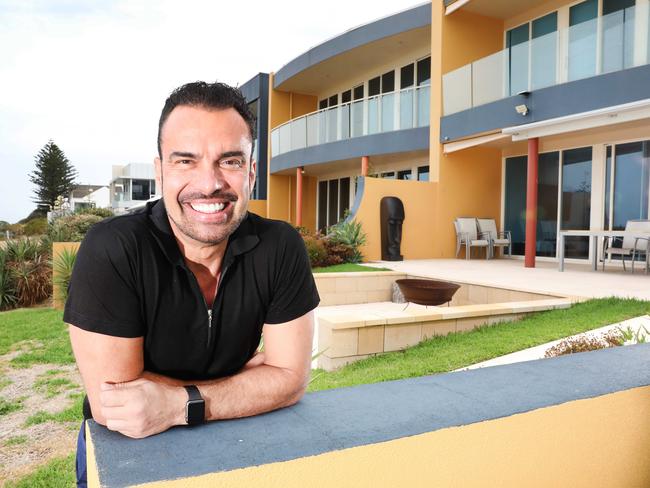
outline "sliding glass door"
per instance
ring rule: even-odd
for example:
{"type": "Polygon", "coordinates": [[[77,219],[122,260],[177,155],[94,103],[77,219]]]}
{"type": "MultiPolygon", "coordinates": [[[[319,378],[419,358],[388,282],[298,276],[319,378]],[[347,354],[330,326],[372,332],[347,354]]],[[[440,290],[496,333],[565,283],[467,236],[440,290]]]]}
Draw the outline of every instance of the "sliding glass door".
{"type": "MultiPolygon", "coordinates": [[[[561,206],[561,230],[590,230],[591,192],[592,166],[592,147],[587,147],[562,151],[562,183],[561,206]]],[[[576,258],[587,259],[589,255],[589,237],[566,237],[565,256],[569,258],[576,258]]]]}
{"type": "MultiPolygon", "coordinates": [[[[554,257],[556,253],[559,159],[559,152],[540,153],[538,163],[538,211],[536,256],[554,257]]],[[[527,183],[527,156],[506,158],[505,207],[504,230],[509,230],[512,236],[513,246],[513,255],[523,255],[525,250],[525,226],[527,183]]]]}
{"type": "Polygon", "coordinates": [[[650,202],[650,141],[645,141],[614,145],[607,148],[605,203],[604,221],[606,229],[615,230],[623,230],[628,220],[647,219],[650,202]]]}

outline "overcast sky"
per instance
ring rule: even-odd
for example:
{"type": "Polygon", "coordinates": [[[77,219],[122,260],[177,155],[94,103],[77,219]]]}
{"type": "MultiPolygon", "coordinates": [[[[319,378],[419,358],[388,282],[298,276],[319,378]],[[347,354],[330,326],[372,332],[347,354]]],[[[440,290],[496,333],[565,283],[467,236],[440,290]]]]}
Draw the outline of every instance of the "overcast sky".
{"type": "Polygon", "coordinates": [[[172,89],[188,81],[201,80],[218,80],[241,85],[259,72],[277,71],[293,58],[312,47],[351,28],[419,4],[423,0],[330,0],[323,2],[288,0],[262,1],[182,0],[0,0],[0,220],[14,222],[27,216],[36,206],[32,201],[34,188],[28,177],[34,167],[34,157],[50,138],[61,148],[79,173],[78,183],[109,184],[112,165],[152,161],[156,151],[157,120],[164,101],[172,89]]]}

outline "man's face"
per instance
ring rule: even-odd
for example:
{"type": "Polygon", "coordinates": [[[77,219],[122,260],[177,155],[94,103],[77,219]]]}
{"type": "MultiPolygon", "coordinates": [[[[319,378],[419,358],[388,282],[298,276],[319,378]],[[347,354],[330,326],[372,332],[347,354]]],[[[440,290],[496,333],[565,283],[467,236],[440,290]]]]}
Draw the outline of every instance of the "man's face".
{"type": "Polygon", "coordinates": [[[177,106],[170,114],[162,129],[161,136],[162,161],[156,157],[156,176],[162,192],[167,212],[176,237],[186,243],[219,244],[235,231],[246,214],[250,192],[255,180],[255,163],[250,159],[252,144],[247,124],[234,108],[215,110],[191,106],[177,106]]]}

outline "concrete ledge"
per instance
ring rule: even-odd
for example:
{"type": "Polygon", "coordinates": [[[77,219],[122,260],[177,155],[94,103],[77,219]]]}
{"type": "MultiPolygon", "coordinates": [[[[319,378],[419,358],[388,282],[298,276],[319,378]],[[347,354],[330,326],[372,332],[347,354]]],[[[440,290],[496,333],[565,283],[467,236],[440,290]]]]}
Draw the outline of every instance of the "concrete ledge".
{"type": "Polygon", "coordinates": [[[526,301],[453,306],[425,307],[412,304],[405,308],[401,304],[381,303],[350,309],[349,307],[319,308],[317,315],[318,331],[318,350],[324,352],[317,359],[317,366],[329,371],[372,355],[401,350],[437,335],[445,335],[449,333],[468,331],[481,326],[513,321],[535,312],[561,308],[570,308],[572,301],[565,298],[551,298],[526,301]]]}
{"type": "Polygon", "coordinates": [[[90,486],[120,487],[154,482],[156,486],[263,486],[267,487],[330,486],[380,487],[387,486],[494,486],[509,487],[534,486],[599,487],[624,486],[648,486],[650,478],[643,453],[650,447],[650,374],[650,345],[635,345],[530,362],[306,394],[299,405],[252,418],[217,422],[194,428],[177,428],[144,440],[130,440],[93,422],[88,422],[90,486]]]}

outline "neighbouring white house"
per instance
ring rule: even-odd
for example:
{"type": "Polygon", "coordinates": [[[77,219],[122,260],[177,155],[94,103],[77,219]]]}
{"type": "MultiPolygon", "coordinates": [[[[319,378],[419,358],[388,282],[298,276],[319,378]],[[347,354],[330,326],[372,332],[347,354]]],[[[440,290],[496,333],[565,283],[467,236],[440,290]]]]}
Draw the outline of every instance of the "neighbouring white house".
{"type": "Polygon", "coordinates": [[[113,165],[112,170],[112,178],[110,184],[110,195],[112,210],[117,214],[123,213],[134,207],[139,207],[148,201],[158,197],[155,179],[155,172],[153,164],[139,163],[132,163],[125,165],[113,165]]]}
{"type": "Polygon", "coordinates": [[[110,208],[111,206],[109,186],[103,185],[92,185],[80,184],[75,187],[68,198],[69,208],[71,212],[85,208],[110,208]]]}

